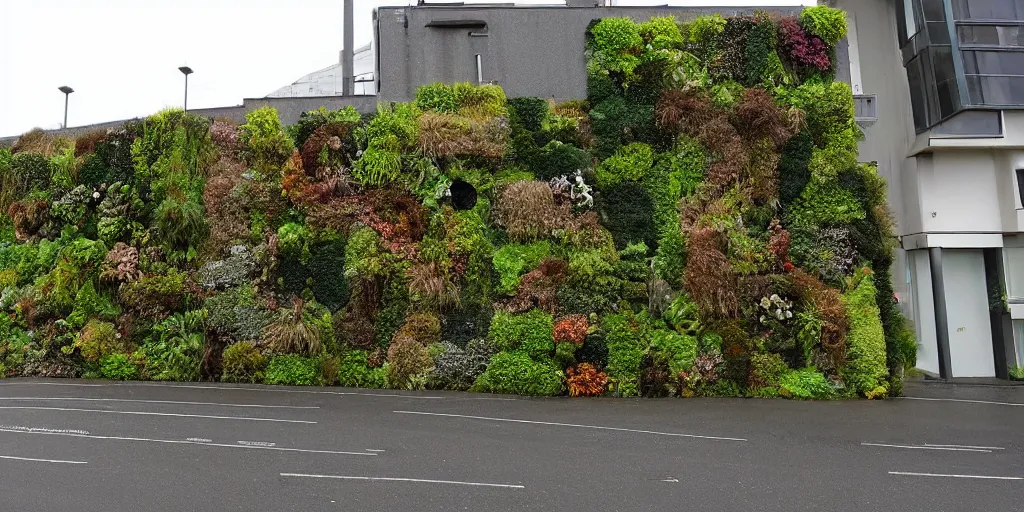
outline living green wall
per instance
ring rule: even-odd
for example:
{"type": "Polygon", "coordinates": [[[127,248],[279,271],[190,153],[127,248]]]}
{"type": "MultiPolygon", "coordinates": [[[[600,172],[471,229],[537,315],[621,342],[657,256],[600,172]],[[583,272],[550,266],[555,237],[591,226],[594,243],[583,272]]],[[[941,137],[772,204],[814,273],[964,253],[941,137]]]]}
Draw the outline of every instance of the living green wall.
{"type": "Polygon", "coordinates": [[[540,395],[716,395],[821,398],[898,392],[897,374],[912,343],[886,284],[863,276],[888,276],[892,234],[883,181],[871,166],[857,163],[858,128],[849,87],[833,80],[834,46],[846,31],[842,12],[815,6],[796,18],[706,16],[683,24],[672,18],[595,20],[587,34],[588,99],[561,103],[534,98],[506,98],[500,87],[438,84],[421,87],[413,103],[386,105],[366,118],[351,109],[306,112],[295,126],[283,126],[272,108],[251,112],[242,126],[169,110],[113,130],[95,131],[70,141],[33,130],[0,156],[0,374],[463,390],[540,395]]]}

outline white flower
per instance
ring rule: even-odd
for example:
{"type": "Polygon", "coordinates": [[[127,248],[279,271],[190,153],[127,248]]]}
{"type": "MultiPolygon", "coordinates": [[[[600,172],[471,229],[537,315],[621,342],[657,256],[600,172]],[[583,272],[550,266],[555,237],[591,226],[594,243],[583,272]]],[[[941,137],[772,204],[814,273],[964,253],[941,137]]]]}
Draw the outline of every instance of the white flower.
{"type": "Polygon", "coordinates": [[[787,310],[785,313],[786,318],[788,319],[793,317],[793,313],[792,312],[787,310]]]}
{"type": "Polygon", "coordinates": [[[773,302],[778,302],[782,299],[777,294],[773,294],[772,296],[771,294],[770,300],[773,302]]]}
{"type": "Polygon", "coordinates": [[[100,197],[100,193],[98,192],[94,192],[92,195],[93,199],[99,199],[100,197]]]}

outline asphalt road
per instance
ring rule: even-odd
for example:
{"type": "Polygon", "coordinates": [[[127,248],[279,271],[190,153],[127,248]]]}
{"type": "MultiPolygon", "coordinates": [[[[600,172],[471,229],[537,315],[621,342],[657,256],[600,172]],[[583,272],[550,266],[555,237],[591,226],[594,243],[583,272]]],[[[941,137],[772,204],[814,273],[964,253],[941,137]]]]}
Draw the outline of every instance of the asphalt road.
{"type": "Polygon", "coordinates": [[[926,386],[909,388],[912,399],[836,402],[725,399],[607,400],[529,399],[442,392],[407,393],[369,390],[11,379],[0,381],[0,511],[408,511],[679,511],[941,511],[1024,510],[1024,388],[973,388],[964,392],[926,386]]]}

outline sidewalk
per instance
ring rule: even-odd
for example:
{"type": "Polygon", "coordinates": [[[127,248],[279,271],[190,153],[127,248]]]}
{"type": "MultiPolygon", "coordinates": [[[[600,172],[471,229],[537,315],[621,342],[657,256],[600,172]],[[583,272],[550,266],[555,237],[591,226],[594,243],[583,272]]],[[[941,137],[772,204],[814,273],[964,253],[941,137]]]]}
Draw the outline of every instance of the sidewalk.
{"type": "Polygon", "coordinates": [[[981,378],[973,379],[956,379],[952,381],[930,380],[921,379],[909,380],[904,383],[903,396],[910,398],[924,398],[983,401],[1017,404],[1024,406],[1024,382],[981,378]]]}

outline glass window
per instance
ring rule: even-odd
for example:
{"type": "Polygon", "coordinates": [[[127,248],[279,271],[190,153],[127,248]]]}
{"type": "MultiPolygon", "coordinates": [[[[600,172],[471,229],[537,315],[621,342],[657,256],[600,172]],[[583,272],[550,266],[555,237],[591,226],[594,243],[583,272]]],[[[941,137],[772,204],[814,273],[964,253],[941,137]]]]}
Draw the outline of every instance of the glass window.
{"type": "Polygon", "coordinates": [[[1011,46],[1024,46],[1024,29],[1020,26],[980,25],[964,25],[958,27],[959,38],[961,45],[1011,46]]]}
{"type": "Polygon", "coordinates": [[[1024,20],[1024,0],[953,0],[953,13],[956,20],[982,19],[989,20],[1024,20]]]}
{"type": "Polygon", "coordinates": [[[943,0],[922,0],[921,4],[923,16],[925,21],[945,21],[945,8],[943,4],[943,0]]]}
{"type": "Polygon", "coordinates": [[[936,83],[938,97],[939,107],[941,118],[945,118],[954,114],[959,108],[959,102],[958,88],[955,79],[936,83]]]}
{"type": "Polygon", "coordinates": [[[989,76],[969,75],[966,77],[969,95],[973,104],[980,105],[1005,106],[1017,106],[1024,105],[1024,76],[989,76]]]}
{"type": "Polygon", "coordinates": [[[928,124],[931,125],[939,121],[940,117],[939,108],[938,95],[936,89],[935,76],[932,59],[927,51],[922,51],[921,57],[922,75],[922,81],[927,113],[928,124]]]}
{"type": "Polygon", "coordinates": [[[908,63],[907,70],[915,128],[922,131],[928,128],[928,122],[925,98],[926,98],[921,64],[924,59],[919,56],[908,63]]]}
{"type": "Polygon", "coordinates": [[[1018,205],[1019,209],[1024,209],[1024,169],[1017,169],[1015,172],[1016,176],[1019,198],[1018,205]]]}
{"type": "Polygon", "coordinates": [[[902,26],[903,34],[903,40],[905,41],[916,34],[918,30],[913,3],[913,0],[903,0],[902,5],[902,18],[903,22],[902,26]]]}
{"type": "Polygon", "coordinates": [[[1024,366],[1024,320],[1014,320],[1013,325],[1014,337],[1016,345],[1017,366],[1024,366]]]}
{"type": "Polygon", "coordinates": [[[1015,75],[1024,76],[1024,52],[1016,51],[963,51],[965,74],[1015,75]]]}

